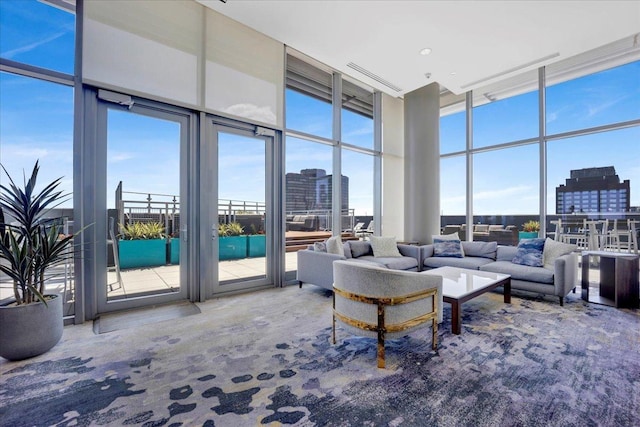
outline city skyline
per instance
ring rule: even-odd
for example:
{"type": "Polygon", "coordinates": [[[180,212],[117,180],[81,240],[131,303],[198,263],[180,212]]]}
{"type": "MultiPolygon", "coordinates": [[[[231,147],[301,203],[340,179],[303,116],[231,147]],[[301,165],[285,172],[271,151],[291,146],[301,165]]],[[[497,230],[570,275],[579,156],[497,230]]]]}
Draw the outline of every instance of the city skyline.
{"type": "MultiPolygon", "coordinates": [[[[62,186],[68,193],[73,191],[73,88],[3,72],[0,76],[0,161],[15,179],[30,170],[37,158],[41,164],[41,183],[63,176],[62,186]]],[[[640,118],[640,60],[632,63],[547,87],[546,125],[550,136],[640,118]]],[[[109,175],[114,177],[107,189],[108,198],[120,179],[128,191],[170,194],[179,192],[179,151],[175,144],[175,126],[131,126],[124,117],[112,124],[109,145],[109,175]]],[[[539,145],[532,144],[474,154],[473,215],[512,214],[536,214],[540,206],[539,145]]],[[[28,2],[29,7],[18,7],[15,2],[0,2],[2,34],[0,38],[0,55],[5,58],[68,73],[73,73],[73,53],[74,15],[36,2],[28,2]],[[25,34],[22,28],[37,29],[25,34]]],[[[621,179],[630,180],[630,205],[640,207],[640,126],[630,126],[623,129],[564,138],[553,138],[547,142],[546,156],[547,160],[547,215],[555,212],[555,188],[564,181],[572,169],[614,166],[621,179]]],[[[538,132],[537,107],[537,90],[474,108],[473,128],[474,147],[480,147],[536,137],[538,132]]],[[[357,215],[373,215],[373,157],[356,151],[343,149],[343,175],[349,176],[349,206],[355,209],[357,215]]],[[[287,129],[331,139],[332,126],[330,105],[287,90],[285,108],[292,111],[303,110],[305,115],[287,114],[287,129]]],[[[466,213],[465,157],[445,157],[441,160],[441,210],[444,215],[458,215],[466,213]]],[[[332,171],[333,152],[331,146],[305,141],[286,135],[286,172],[314,168],[332,171]]],[[[342,140],[356,147],[372,148],[373,120],[343,109],[342,140]]],[[[464,113],[455,113],[441,118],[440,131],[442,153],[446,154],[465,149],[464,113]]],[[[264,193],[251,193],[246,182],[220,182],[220,187],[250,199],[264,198],[264,193]]],[[[238,176],[251,176],[253,164],[236,169],[238,176]]],[[[232,153],[227,157],[219,159],[221,163],[236,161],[239,153],[232,153]]]]}

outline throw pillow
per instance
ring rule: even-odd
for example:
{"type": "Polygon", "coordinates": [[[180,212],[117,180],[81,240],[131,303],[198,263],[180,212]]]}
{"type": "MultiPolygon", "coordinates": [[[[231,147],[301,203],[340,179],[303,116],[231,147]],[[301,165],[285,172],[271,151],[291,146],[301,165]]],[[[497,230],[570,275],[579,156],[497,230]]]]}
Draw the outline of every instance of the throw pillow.
{"type": "Polygon", "coordinates": [[[328,254],[329,253],[336,254],[342,256],[344,256],[344,251],[343,244],[342,244],[340,236],[333,236],[326,241],[326,246],[328,254]]]}
{"type": "Polygon", "coordinates": [[[560,242],[547,238],[545,241],[543,252],[543,264],[544,268],[554,270],[555,259],[559,257],[573,252],[577,250],[577,245],[560,242]]]}
{"type": "Polygon", "coordinates": [[[314,245],[314,251],[323,252],[327,252],[326,242],[315,242],[314,245]]]}
{"type": "Polygon", "coordinates": [[[396,238],[394,237],[370,236],[370,241],[373,252],[375,257],[399,257],[403,256],[399,253],[397,246],[396,238]]]}
{"type": "MultiPolygon", "coordinates": [[[[431,235],[435,245],[436,238],[437,239],[442,241],[449,240],[456,240],[460,241],[459,235],[458,232],[453,232],[455,233],[444,235],[431,235]]],[[[464,257],[465,255],[464,248],[463,250],[462,245],[460,245],[460,250],[461,256],[459,257],[464,257]]],[[[434,254],[435,252],[435,247],[434,249],[434,254]]]]}
{"type": "Polygon", "coordinates": [[[435,238],[434,241],[434,257],[456,257],[460,258],[464,257],[462,250],[461,240],[444,240],[435,238]]]}
{"type": "Polygon", "coordinates": [[[515,256],[512,260],[512,263],[535,267],[543,267],[543,251],[545,243],[545,239],[541,238],[533,238],[531,239],[522,239],[518,245],[518,248],[515,256]]]}
{"type": "Polygon", "coordinates": [[[357,258],[363,256],[369,255],[373,255],[372,248],[370,243],[365,241],[357,241],[353,240],[348,242],[351,252],[353,258],[357,258]]]}

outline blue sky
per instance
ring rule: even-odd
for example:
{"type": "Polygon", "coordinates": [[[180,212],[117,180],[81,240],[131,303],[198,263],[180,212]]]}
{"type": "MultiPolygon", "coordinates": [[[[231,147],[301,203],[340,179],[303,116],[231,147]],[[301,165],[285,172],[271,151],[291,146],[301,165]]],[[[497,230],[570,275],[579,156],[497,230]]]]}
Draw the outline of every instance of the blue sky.
{"type": "MultiPolygon", "coordinates": [[[[5,73],[0,74],[0,160],[14,176],[20,176],[23,169],[29,170],[36,158],[41,160],[43,182],[64,175],[64,187],[71,192],[73,123],[73,89],[5,73]]],[[[171,194],[178,193],[178,137],[176,124],[124,113],[110,113],[109,138],[109,198],[120,178],[125,182],[125,190],[171,194]]],[[[552,134],[640,118],[640,61],[579,79],[549,87],[547,91],[547,130],[552,134]]],[[[34,1],[2,1],[0,5],[0,55],[5,58],[68,73],[73,71],[74,15],[34,1]]],[[[503,214],[532,214],[538,212],[538,146],[523,147],[477,154],[474,163],[474,213],[480,215],[503,214]]],[[[565,182],[571,169],[606,166],[614,166],[621,180],[631,180],[631,206],[640,206],[640,127],[548,142],[548,214],[555,211],[555,187],[565,182]]],[[[474,109],[474,143],[479,146],[533,137],[537,134],[537,91],[518,96],[474,109]]],[[[220,153],[221,176],[220,198],[245,198],[258,200],[264,194],[250,191],[263,184],[255,179],[232,179],[231,170],[234,177],[264,176],[263,151],[251,141],[227,139],[220,153]]],[[[327,138],[331,138],[331,110],[330,105],[287,91],[287,123],[289,128],[327,138]]],[[[343,156],[343,173],[350,179],[350,206],[360,215],[372,215],[373,176],[371,156],[346,151],[343,156]]],[[[464,161],[448,158],[442,162],[441,209],[443,214],[465,214],[464,161]]],[[[305,168],[321,168],[331,173],[331,147],[288,138],[286,172],[297,172],[305,168]]],[[[346,111],[343,115],[343,141],[371,149],[373,138],[372,120],[346,111]]],[[[461,113],[442,118],[440,133],[444,152],[464,148],[464,118],[461,113]]]]}

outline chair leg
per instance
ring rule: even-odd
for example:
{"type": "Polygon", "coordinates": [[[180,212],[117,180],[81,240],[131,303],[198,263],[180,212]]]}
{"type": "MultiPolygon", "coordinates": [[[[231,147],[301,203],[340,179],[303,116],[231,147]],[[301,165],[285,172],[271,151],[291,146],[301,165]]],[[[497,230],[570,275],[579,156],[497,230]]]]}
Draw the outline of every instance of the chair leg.
{"type": "Polygon", "coordinates": [[[575,295],[576,291],[576,287],[575,286],[572,290],[572,294],[573,292],[575,295]]]}
{"type": "Polygon", "coordinates": [[[560,306],[564,306],[564,299],[561,295],[559,298],[560,304],[560,306]]]}
{"type": "Polygon", "coordinates": [[[302,283],[300,280],[299,285],[300,290],[302,287],[302,283]]]}
{"type": "Polygon", "coordinates": [[[432,322],[432,349],[435,350],[437,349],[437,332],[438,328],[437,323],[437,319],[434,318],[432,322]]]}
{"type": "Polygon", "coordinates": [[[377,367],[380,368],[385,368],[385,359],[384,336],[384,332],[378,329],[377,357],[377,367]]]}

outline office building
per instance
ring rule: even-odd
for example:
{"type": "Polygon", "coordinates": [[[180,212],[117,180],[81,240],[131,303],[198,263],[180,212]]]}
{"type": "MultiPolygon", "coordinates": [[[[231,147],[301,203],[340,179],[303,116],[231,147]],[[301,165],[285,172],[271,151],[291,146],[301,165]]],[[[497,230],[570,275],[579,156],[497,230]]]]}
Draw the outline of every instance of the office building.
{"type": "Polygon", "coordinates": [[[600,214],[604,215],[621,214],[630,210],[630,180],[621,181],[615,170],[614,166],[587,168],[570,171],[570,179],[556,188],[556,214],[600,214]]]}

